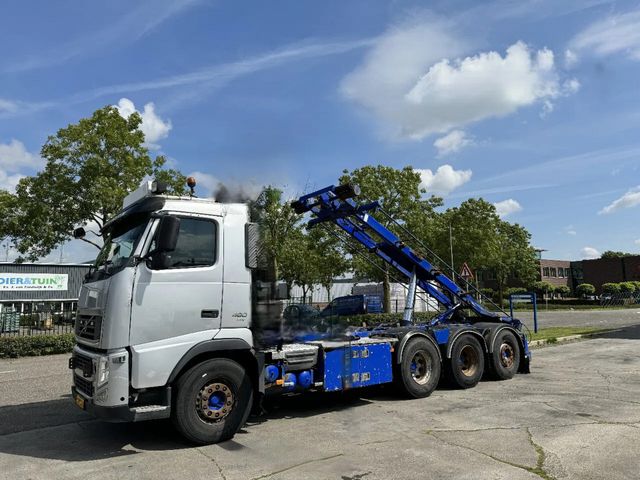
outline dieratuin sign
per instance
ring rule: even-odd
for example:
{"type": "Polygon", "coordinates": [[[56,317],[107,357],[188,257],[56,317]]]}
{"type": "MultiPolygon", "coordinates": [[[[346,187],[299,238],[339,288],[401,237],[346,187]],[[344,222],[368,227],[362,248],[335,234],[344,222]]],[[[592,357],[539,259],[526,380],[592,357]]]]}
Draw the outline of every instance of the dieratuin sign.
{"type": "Polygon", "coordinates": [[[66,291],[68,288],[68,274],[57,274],[35,273],[31,274],[9,273],[2,273],[0,276],[0,290],[20,290],[24,291],[47,290],[66,291]]]}

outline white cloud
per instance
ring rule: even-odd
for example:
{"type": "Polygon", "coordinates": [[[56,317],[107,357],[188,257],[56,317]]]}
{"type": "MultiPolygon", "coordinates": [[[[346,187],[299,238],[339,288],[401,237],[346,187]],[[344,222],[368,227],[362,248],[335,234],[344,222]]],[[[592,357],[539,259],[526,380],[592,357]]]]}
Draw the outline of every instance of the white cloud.
{"type": "Polygon", "coordinates": [[[28,152],[23,143],[13,138],[9,143],[0,143],[0,189],[12,191],[14,190],[19,180],[25,176],[21,173],[25,169],[38,169],[43,165],[43,161],[38,155],[28,152]]]}
{"type": "Polygon", "coordinates": [[[18,108],[18,105],[14,102],[4,99],[0,99],[0,113],[11,113],[15,112],[18,108]]]}
{"type": "Polygon", "coordinates": [[[12,192],[14,191],[20,179],[24,177],[24,175],[18,174],[9,175],[5,171],[0,169],[0,189],[5,190],[12,192]]]}
{"type": "Polygon", "coordinates": [[[157,149],[160,148],[156,142],[168,136],[169,132],[172,128],[171,120],[163,121],[155,112],[155,105],[151,102],[146,104],[142,112],[137,111],[133,102],[127,98],[121,98],[116,107],[121,115],[126,118],[135,112],[139,113],[142,119],[142,123],[140,127],[145,136],[145,142],[149,148],[157,149]]]}
{"type": "Polygon", "coordinates": [[[600,258],[601,254],[598,250],[592,247],[587,246],[587,247],[582,248],[581,252],[580,253],[582,259],[593,259],[600,258]]]}
{"type": "Polygon", "coordinates": [[[640,239],[638,239],[634,241],[635,244],[640,246],[640,239]]]}
{"type": "Polygon", "coordinates": [[[514,213],[518,212],[522,210],[522,206],[516,200],[512,199],[508,199],[503,201],[494,203],[496,209],[496,213],[502,218],[504,218],[514,213]]]}
{"type": "Polygon", "coordinates": [[[415,169],[421,176],[422,180],[420,186],[426,189],[428,193],[432,193],[438,195],[446,195],[455,189],[468,182],[472,176],[472,170],[456,170],[450,165],[446,164],[439,167],[435,173],[430,169],[415,169]]]}
{"type": "Polygon", "coordinates": [[[572,50],[570,49],[566,49],[565,52],[564,57],[565,63],[565,67],[569,69],[576,65],[578,62],[579,58],[577,54],[572,50]]]}
{"type": "Polygon", "coordinates": [[[635,60],[640,60],[640,10],[635,10],[622,14],[615,14],[593,23],[573,38],[570,43],[570,50],[589,52],[601,57],[619,53],[622,53],[635,60]]]}
{"type": "Polygon", "coordinates": [[[17,172],[24,168],[39,168],[43,163],[40,157],[27,151],[27,150],[23,143],[13,138],[9,143],[4,144],[0,142],[0,169],[11,172],[17,172]]]}
{"type": "MultiPolygon", "coordinates": [[[[136,41],[148,34],[170,18],[197,4],[199,0],[161,0],[150,4],[130,5],[138,8],[128,8],[125,15],[112,21],[102,21],[98,19],[99,26],[105,28],[97,28],[68,42],[46,48],[39,48],[36,53],[21,56],[19,61],[5,66],[2,70],[9,72],[19,72],[48,67],[64,63],[72,59],[87,56],[100,50],[115,46],[123,46],[136,41]]],[[[38,45],[39,41],[33,44],[38,45]]]]}
{"type": "Polygon", "coordinates": [[[394,28],[379,38],[361,65],[343,79],[341,90],[344,96],[362,106],[394,129],[395,136],[402,138],[421,139],[430,134],[443,133],[486,118],[504,116],[537,102],[545,102],[548,111],[552,100],[571,91],[565,91],[555,67],[553,52],[545,48],[534,52],[522,41],[511,45],[504,56],[494,50],[461,59],[457,57],[467,49],[447,24],[432,21],[394,28]]]}
{"type": "Polygon", "coordinates": [[[460,130],[453,130],[446,135],[435,140],[434,145],[438,151],[438,155],[439,157],[458,152],[467,146],[471,145],[474,142],[468,137],[464,131],[460,130]]]}
{"type": "Polygon", "coordinates": [[[573,236],[577,235],[577,231],[576,231],[574,226],[572,225],[567,225],[569,226],[565,227],[565,232],[569,235],[573,236]]]}
{"type": "Polygon", "coordinates": [[[611,203],[599,211],[598,214],[610,214],[622,209],[626,208],[630,208],[635,206],[640,205],[640,185],[628,191],[622,196],[611,203]]]}

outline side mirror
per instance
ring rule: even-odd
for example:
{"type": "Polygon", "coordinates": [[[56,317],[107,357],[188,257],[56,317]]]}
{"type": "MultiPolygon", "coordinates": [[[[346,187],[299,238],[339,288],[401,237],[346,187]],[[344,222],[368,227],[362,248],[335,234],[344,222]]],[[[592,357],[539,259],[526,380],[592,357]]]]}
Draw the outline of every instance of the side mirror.
{"type": "Polygon", "coordinates": [[[148,267],[154,270],[160,270],[169,268],[171,258],[167,253],[175,250],[177,243],[180,227],[180,218],[168,215],[162,217],[156,233],[155,244],[155,248],[146,255],[147,263],[148,267]]]}
{"type": "Polygon", "coordinates": [[[171,252],[176,248],[180,226],[180,219],[177,217],[168,215],[161,218],[156,237],[156,246],[155,251],[161,253],[171,252]]]}
{"type": "Polygon", "coordinates": [[[85,237],[86,236],[86,232],[84,228],[83,227],[79,227],[73,230],[73,238],[76,239],[81,239],[85,237]]]}

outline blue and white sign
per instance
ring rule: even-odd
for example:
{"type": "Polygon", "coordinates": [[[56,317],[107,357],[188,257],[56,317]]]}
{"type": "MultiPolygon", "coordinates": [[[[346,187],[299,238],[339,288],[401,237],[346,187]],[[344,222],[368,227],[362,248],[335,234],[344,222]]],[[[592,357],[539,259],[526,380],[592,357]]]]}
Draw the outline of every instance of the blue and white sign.
{"type": "Polygon", "coordinates": [[[68,288],[68,274],[58,274],[36,273],[32,274],[10,273],[2,273],[0,276],[0,290],[20,290],[24,291],[45,290],[66,291],[68,288]]]}

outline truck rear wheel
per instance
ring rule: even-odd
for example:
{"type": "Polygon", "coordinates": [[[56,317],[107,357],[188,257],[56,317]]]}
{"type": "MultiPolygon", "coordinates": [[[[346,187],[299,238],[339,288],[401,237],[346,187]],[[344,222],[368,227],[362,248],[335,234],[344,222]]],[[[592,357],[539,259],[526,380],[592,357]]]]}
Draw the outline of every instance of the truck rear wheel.
{"type": "Polygon", "coordinates": [[[483,374],[484,366],[484,355],[482,347],[478,339],[471,335],[466,334],[459,337],[455,342],[451,351],[451,356],[448,368],[450,376],[450,380],[457,386],[465,389],[475,387],[480,380],[483,374]]]}
{"type": "Polygon", "coordinates": [[[177,393],[172,411],[172,420],[179,432],[187,439],[198,444],[211,444],[231,439],[247,420],[253,400],[253,389],[250,378],[242,366],[233,360],[215,357],[193,367],[180,377],[177,383],[177,393]]]}
{"type": "Polygon", "coordinates": [[[493,351],[490,355],[491,365],[491,373],[494,378],[501,380],[511,379],[519,369],[520,357],[520,348],[518,340],[513,333],[507,330],[501,330],[494,339],[493,347],[493,351]]]}
{"type": "Polygon", "coordinates": [[[429,396],[436,387],[439,381],[441,372],[441,364],[437,349],[430,341],[424,338],[415,338],[408,342],[403,351],[402,358],[399,367],[399,377],[397,382],[399,386],[406,395],[412,398],[421,398],[429,396]]]}

